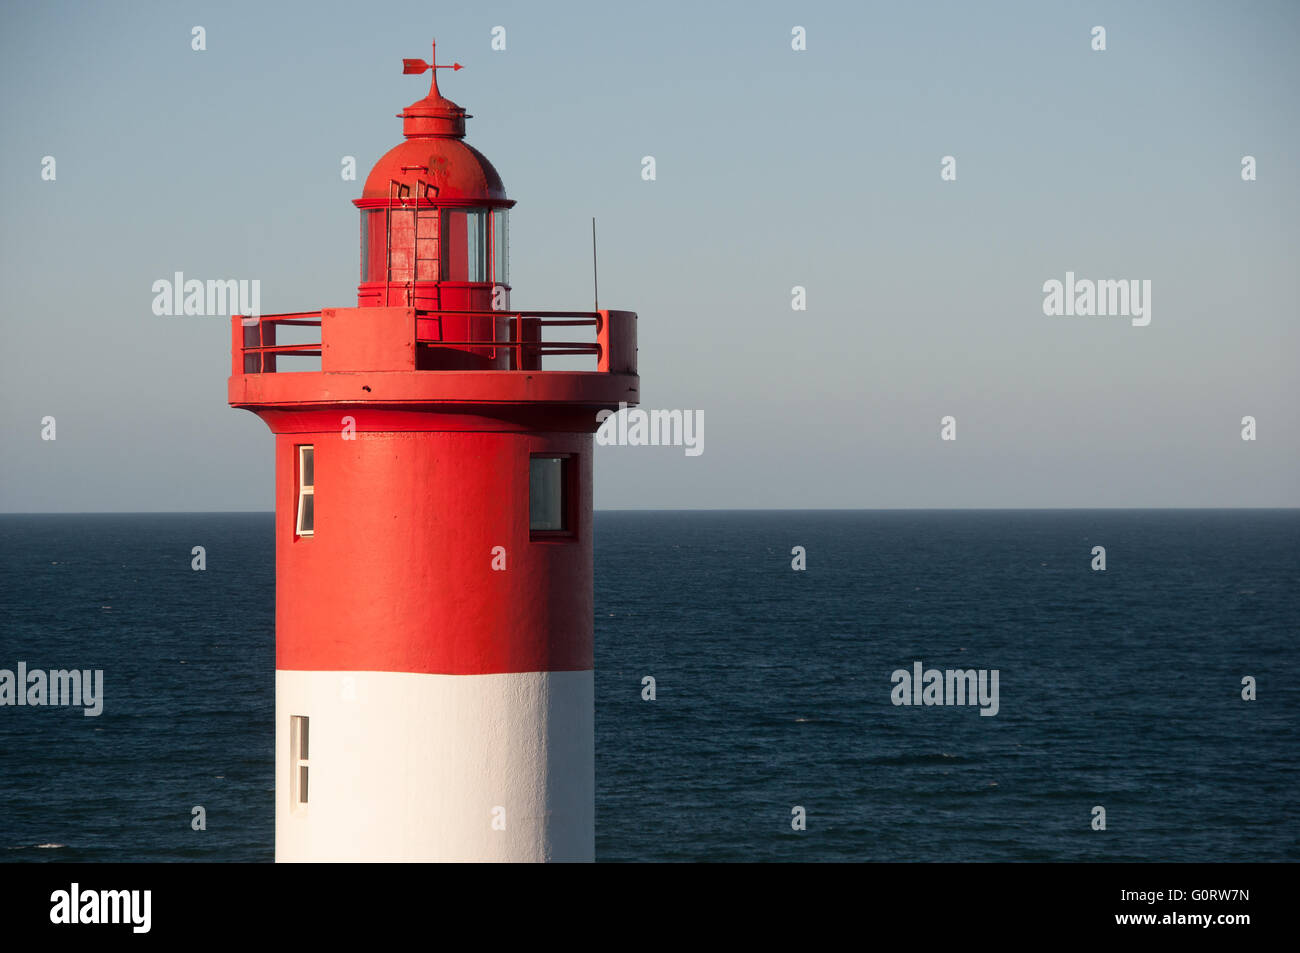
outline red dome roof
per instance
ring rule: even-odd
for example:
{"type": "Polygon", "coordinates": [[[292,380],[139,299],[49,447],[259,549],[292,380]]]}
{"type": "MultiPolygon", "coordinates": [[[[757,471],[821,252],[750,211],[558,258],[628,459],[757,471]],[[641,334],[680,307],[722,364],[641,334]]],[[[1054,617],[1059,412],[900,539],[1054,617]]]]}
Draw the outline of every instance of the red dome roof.
{"type": "Polygon", "coordinates": [[[434,187],[426,196],[437,203],[450,200],[469,201],[488,199],[507,202],[504,186],[498,173],[486,157],[463,141],[466,118],[470,118],[463,108],[440,94],[437,82],[437,68],[432,59],[429,63],[419,60],[404,60],[404,73],[418,73],[428,69],[432,75],[431,89],[426,97],[410,105],[401,113],[406,141],[389,150],[374,166],[366,180],[360,201],[389,198],[392,180],[410,186],[410,195],[415,196],[420,179],[434,187]]]}
{"type": "Polygon", "coordinates": [[[488,199],[505,200],[507,196],[499,174],[484,155],[460,138],[411,138],[389,150],[375,165],[366,180],[362,195],[362,199],[388,199],[391,179],[411,186],[411,194],[415,196],[417,179],[432,184],[437,191],[427,196],[434,201],[488,199]]]}

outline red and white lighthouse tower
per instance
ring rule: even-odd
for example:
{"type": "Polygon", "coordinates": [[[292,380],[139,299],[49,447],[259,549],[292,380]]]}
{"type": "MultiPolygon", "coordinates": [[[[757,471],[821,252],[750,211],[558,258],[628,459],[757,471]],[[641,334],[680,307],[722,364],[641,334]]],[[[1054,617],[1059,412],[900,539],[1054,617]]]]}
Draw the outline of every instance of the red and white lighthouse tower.
{"type": "Polygon", "coordinates": [[[432,72],[431,92],[402,112],[405,140],[377,161],[356,204],[361,215],[361,275],[357,307],[234,319],[229,403],[260,415],[276,436],[276,857],[277,861],[381,861],[592,860],[594,847],[592,451],[598,411],[638,402],[634,312],[523,312],[510,307],[506,192],[493,164],[464,142],[465,110],[439,94],[436,64],[407,59],[405,72],[432,72]],[[589,370],[548,369],[553,355],[588,356],[589,370]],[[296,367],[302,358],[319,358],[319,367],[296,367]]]}

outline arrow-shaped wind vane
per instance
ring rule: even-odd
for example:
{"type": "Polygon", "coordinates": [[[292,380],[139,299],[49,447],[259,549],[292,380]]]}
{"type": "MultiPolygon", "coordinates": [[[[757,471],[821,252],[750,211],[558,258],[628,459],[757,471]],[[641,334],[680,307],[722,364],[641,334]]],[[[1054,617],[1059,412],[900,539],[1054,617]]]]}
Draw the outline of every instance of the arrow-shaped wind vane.
{"type": "Polygon", "coordinates": [[[403,74],[420,74],[430,69],[435,70],[439,68],[450,68],[457,71],[465,67],[457,62],[451,64],[436,64],[436,40],[432,46],[431,60],[427,63],[420,59],[403,58],[403,74]]]}

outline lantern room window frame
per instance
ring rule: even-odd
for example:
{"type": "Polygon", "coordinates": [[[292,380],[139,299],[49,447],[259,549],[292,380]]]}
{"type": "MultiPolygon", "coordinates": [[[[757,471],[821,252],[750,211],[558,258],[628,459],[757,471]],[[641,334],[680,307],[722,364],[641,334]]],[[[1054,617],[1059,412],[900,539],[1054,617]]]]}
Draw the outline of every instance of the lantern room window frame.
{"type": "Polygon", "coordinates": [[[414,197],[408,191],[397,195],[391,203],[385,199],[362,199],[353,201],[360,214],[361,283],[365,285],[388,284],[396,286],[413,282],[439,282],[509,288],[509,213],[516,201],[490,198],[437,200],[430,197],[414,197]],[[393,234],[393,212],[415,213],[422,223],[430,210],[436,214],[428,217],[436,221],[434,235],[429,235],[423,225],[419,231],[419,241],[433,240],[437,249],[437,278],[419,276],[418,250],[412,249],[412,277],[394,277],[390,248],[376,247],[371,241],[368,214],[384,212],[382,238],[391,245],[393,234]],[[447,212],[484,212],[484,276],[480,281],[449,277],[449,252],[447,212]]]}
{"type": "Polygon", "coordinates": [[[440,272],[446,281],[485,285],[487,276],[491,274],[491,210],[485,206],[445,207],[439,213],[441,263],[440,272]]]}
{"type": "Polygon", "coordinates": [[[488,273],[491,283],[495,286],[509,287],[509,208],[494,207],[489,209],[489,242],[488,255],[489,266],[488,273]]]}

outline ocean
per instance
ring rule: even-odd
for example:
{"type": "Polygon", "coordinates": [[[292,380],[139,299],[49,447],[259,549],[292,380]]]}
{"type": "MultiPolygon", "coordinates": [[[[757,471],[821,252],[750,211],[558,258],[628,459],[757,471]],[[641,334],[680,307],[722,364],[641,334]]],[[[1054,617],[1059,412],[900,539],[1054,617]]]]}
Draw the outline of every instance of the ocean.
{"type": "MultiPolygon", "coordinates": [[[[1300,608],[1300,511],[1289,510],[601,512],[595,518],[596,857],[603,861],[1300,861],[1300,608]],[[981,715],[981,705],[895,705],[895,671],[910,672],[922,668],[997,671],[997,714],[981,715]],[[1106,571],[1092,570],[1094,545],[1106,547],[1106,571]],[[806,570],[792,570],[793,547],[804,547],[806,570]],[[1255,679],[1255,700],[1241,697],[1246,677],[1255,679]],[[654,678],[655,699],[643,699],[645,676],[654,678]],[[1094,829],[1097,806],[1105,809],[1105,830],[1094,829]]],[[[271,514],[0,515],[0,669],[103,669],[104,713],[87,718],[80,707],[0,707],[0,861],[269,861],[273,860],[274,544],[271,514]],[[206,571],[190,569],[195,545],[206,547],[206,571]],[[206,831],[191,830],[192,807],[206,811],[206,831]]]]}

